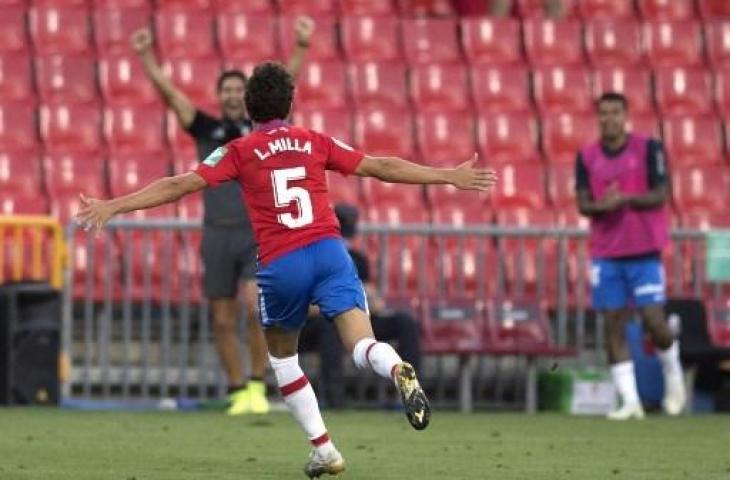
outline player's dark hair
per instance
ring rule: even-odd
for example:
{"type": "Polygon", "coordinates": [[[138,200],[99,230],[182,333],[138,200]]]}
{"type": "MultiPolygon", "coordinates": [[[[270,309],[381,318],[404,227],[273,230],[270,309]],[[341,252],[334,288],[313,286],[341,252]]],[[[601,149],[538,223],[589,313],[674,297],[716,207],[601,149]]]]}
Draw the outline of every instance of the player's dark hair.
{"type": "Polygon", "coordinates": [[[615,92],[604,92],[599,98],[596,102],[596,108],[598,108],[602,103],[607,102],[618,102],[622,104],[624,110],[628,110],[628,100],[623,94],[615,92]]]}
{"type": "Polygon", "coordinates": [[[250,118],[258,124],[277,119],[286,119],[289,115],[294,92],[294,81],[287,69],[279,63],[273,62],[267,62],[257,65],[248,80],[245,95],[245,104],[250,118]]]}
{"type": "Polygon", "coordinates": [[[247,81],[246,75],[240,70],[234,69],[230,70],[224,70],[219,76],[217,82],[217,92],[220,92],[225,81],[230,78],[237,78],[241,80],[245,85],[247,81]]]}

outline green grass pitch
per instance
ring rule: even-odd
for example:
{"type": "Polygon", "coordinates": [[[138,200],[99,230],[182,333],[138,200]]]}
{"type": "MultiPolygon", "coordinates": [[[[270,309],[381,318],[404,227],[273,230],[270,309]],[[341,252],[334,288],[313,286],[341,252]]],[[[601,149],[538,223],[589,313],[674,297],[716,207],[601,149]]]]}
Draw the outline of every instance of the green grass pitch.
{"type": "MultiPolygon", "coordinates": [[[[568,480],[625,479],[648,480],[696,479],[701,480],[730,479],[730,416],[706,416],[675,418],[651,417],[648,421],[617,424],[594,418],[577,418],[557,415],[485,414],[465,415],[436,411],[430,428],[423,432],[412,431],[401,414],[386,412],[326,412],[328,427],[349,465],[342,479],[395,479],[420,480],[433,479],[568,480]]],[[[185,413],[144,413],[82,412],[47,409],[0,409],[0,480],[181,480],[302,479],[301,469],[309,449],[301,432],[286,413],[254,418],[228,418],[217,412],[185,413]]]]}

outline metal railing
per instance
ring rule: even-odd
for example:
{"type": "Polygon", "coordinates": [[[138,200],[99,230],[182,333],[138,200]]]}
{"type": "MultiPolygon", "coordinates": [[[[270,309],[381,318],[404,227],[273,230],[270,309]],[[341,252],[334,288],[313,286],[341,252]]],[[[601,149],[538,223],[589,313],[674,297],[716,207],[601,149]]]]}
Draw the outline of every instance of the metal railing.
{"type": "MultiPolygon", "coordinates": [[[[215,355],[208,305],[198,286],[202,269],[197,248],[200,226],[199,221],[121,219],[112,222],[99,239],[79,233],[73,224],[66,229],[71,259],[65,278],[62,347],[71,360],[71,376],[62,389],[65,397],[140,398],[189,397],[200,399],[222,396],[226,386],[215,355]]],[[[356,245],[377,259],[375,281],[387,298],[393,301],[415,297],[441,299],[460,298],[488,301],[525,297],[537,299],[548,307],[557,345],[577,347],[581,361],[602,362],[602,327],[598,318],[589,314],[589,256],[585,231],[575,229],[513,228],[492,226],[362,225],[356,245]]],[[[704,232],[679,230],[674,232],[668,280],[673,295],[722,295],[720,286],[708,285],[704,278],[704,232]]],[[[434,390],[450,390],[437,382],[458,381],[458,363],[435,364],[429,359],[428,367],[435,378],[434,390]]],[[[472,366],[479,375],[490,377],[504,367],[472,366]]],[[[488,382],[489,390],[498,393],[517,387],[499,383],[488,382]]],[[[486,389],[487,379],[475,378],[477,398],[486,389]]]]}

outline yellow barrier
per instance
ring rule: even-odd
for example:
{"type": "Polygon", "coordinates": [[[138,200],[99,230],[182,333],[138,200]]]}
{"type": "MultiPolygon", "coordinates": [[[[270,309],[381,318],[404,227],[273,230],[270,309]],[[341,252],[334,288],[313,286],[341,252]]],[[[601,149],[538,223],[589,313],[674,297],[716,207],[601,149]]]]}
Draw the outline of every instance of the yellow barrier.
{"type": "Polygon", "coordinates": [[[60,290],[63,285],[63,272],[67,256],[67,252],[62,228],[58,221],[50,217],[31,215],[0,215],[0,284],[10,281],[33,280],[47,280],[55,288],[60,290]],[[49,278],[44,278],[44,258],[48,259],[44,252],[44,238],[49,238],[43,234],[50,234],[51,243],[50,268],[47,269],[49,278]],[[24,273],[26,256],[25,255],[26,248],[30,248],[30,278],[24,273]],[[5,263],[8,250],[10,254],[10,278],[5,278],[6,270],[5,263]],[[26,233],[30,235],[30,243],[26,244],[26,233]],[[11,249],[5,246],[9,239],[11,249]],[[12,235],[7,235],[8,230],[12,235]]]}

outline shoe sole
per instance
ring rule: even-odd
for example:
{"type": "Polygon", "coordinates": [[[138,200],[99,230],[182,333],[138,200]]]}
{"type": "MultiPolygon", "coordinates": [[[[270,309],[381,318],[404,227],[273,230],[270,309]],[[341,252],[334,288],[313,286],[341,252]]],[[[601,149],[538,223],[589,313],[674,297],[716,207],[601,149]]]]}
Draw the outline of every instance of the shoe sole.
{"type": "Polygon", "coordinates": [[[333,476],[337,475],[345,470],[345,461],[335,463],[328,465],[318,465],[313,467],[307,464],[304,469],[304,473],[310,478],[318,478],[322,475],[327,474],[333,476]]]}
{"type": "Polygon", "coordinates": [[[407,363],[402,363],[399,369],[396,378],[396,384],[401,394],[401,398],[406,411],[407,418],[412,427],[417,430],[423,430],[429,425],[431,414],[430,404],[417,379],[415,371],[411,365],[407,363]]]}

